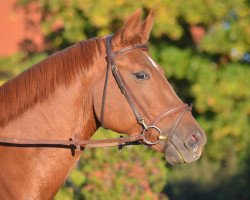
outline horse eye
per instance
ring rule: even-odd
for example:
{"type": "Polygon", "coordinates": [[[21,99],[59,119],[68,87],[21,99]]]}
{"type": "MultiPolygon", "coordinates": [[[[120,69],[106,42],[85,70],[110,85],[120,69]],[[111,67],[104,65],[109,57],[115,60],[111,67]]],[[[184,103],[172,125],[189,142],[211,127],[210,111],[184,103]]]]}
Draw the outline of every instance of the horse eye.
{"type": "Polygon", "coordinates": [[[141,80],[146,80],[150,78],[150,76],[145,72],[137,72],[133,74],[136,79],[141,80]]]}

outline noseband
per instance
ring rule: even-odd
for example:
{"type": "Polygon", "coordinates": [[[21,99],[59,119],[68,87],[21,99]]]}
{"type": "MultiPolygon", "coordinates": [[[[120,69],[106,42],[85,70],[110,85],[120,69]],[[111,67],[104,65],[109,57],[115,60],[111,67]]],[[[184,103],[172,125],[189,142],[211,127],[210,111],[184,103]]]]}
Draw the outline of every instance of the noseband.
{"type": "Polygon", "coordinates": [[[107,85],[108,87],[109,71],[111,70],[114,77],[119,88],[121,92],[125,97],[135,117],[137,122],[142,128],[142,133],[140,134],[144,136],[143,142],[148,145],[153,145],[159,143],[161,140],[170,141],[176,129],[182,118],[187,111],[191,111],[192,107],[186,104],[182,103],[177,107],[170,110],[164,112],[152,119],[148,113],[134,96],[131,90],[120,73],[115,63],[115,58],[119,55],[128,51],[136,49],[147,51],[147,45],[139,44],[124,48],[119,50],[115,52],[112,52],[112,34],[106,38],[106,49],[107,57],[106,55],[107,64],[107,68],[105,80],[102,100],[102,104],[100,121],[103,127],[105,127],[104,120],[105,107],[106,103],[107,85]],[[181,112],[172,126],[168,134],[163,134],[160,128],[155,125],[163,119],[171,115],[181,111],[181,112]],[[159,133],[157,140],[153,142],[147,139],[146,134],[148,132],[153,129],[159,133]],[[144,116],[149,120],[149,126],[145,121],[144,116]],[[144,118],[139,111],[143,112],[144,118]]]}

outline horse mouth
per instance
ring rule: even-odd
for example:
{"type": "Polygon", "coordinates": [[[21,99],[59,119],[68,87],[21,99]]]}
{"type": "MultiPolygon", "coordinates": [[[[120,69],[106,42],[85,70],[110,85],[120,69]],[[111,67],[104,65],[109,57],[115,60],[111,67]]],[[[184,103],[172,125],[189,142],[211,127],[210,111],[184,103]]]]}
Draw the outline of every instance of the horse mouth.
{"type": "Polygon", "coordinates": [[[201,154],[201,150],[196,152],[192,152],[187,149],[183,150],[182,148],[181,150],[172,142],[170,142],[167,146],[165,150],[165,158],[168,163],[173,165],[174,164],[190,163],[196,161],[200,158],[201,154]]]}

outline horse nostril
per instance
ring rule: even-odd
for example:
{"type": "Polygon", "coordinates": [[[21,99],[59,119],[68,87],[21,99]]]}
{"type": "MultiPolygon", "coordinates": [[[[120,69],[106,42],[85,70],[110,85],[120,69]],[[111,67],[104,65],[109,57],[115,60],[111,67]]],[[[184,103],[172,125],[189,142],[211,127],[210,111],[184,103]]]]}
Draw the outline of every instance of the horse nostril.
{"type": "Polygon", "coordinates": [[[194,134],[189,138],[193,141],[196,142],[197,140],[196,136],[194,134]]]}
{"type": "Polygon", "coordinates": [[[199,140],[200,142],[200,133],[198,132],[199,133],[192,134],[185,143],[187,148],[192,151],[195,152],[197,151],[200,143],[199,140]]]}

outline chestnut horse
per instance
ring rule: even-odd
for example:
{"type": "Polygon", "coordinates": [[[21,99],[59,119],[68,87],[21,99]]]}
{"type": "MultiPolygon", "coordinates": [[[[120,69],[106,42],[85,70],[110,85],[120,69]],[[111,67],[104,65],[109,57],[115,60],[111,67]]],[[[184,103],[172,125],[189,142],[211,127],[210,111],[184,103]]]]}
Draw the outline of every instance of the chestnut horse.
{"type": "MultiPolygon", "coordinates": [[[[99,127],[103,125],[108,129],[131,136],[137,135],[143,131],[145,138],[140,142],[164,154],[168,162],[172,163],[193,162],[200,157],[202,149],[206,142],[206,136],[193,117],[188,106],[179,99],[165,78],[162,68],[153,61],[146,50],[145,44],[147,43],[153,23],[154,13],[150,12],[145,21],[140,21],[141,11],[137,11],[129,18],[121,29],[112,36],[104,38],[94,38],[76,44],[47,58],[6,83],[0,87],[0,138],[10,138],[36,140],[63,140],[67,141],[71,138],[79,138],[79,140],[89,140],[99,127]]],[[[39,148],[35,146],[28,148],[24,146],[0,144],[0,199],[52,199],[64,182],[81,155],[80,151],[73,153],[67,148],[53,148],[49,147],[39,148]]]]}

